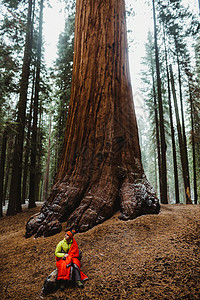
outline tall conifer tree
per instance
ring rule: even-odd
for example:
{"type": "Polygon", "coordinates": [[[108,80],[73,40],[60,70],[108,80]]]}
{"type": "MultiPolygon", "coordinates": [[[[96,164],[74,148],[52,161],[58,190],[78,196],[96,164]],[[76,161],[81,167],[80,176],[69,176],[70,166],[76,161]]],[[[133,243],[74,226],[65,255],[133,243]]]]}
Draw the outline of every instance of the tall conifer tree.
{"type": "Polygon", "coordinates": [[[23,144],[24,138],[25,118],[26,114],[27,94],[28,86],[30,71],[31,53],[32,47],[32,39],[31,41],[32,34],[32,0],[28,1],[28,9],[26,31],[26,39],[25,43],[23,63],[22,70],[20,85],[20,92],[18,104],[17,109],[18,109],[17,114],[17,127],[16,131],[17,131],[15,140],[13,160],[11,181],[9,199],[9,204],[7,212],[7,215],[13,215],[21,211],[21,188],[22,166],[23,144]]]}

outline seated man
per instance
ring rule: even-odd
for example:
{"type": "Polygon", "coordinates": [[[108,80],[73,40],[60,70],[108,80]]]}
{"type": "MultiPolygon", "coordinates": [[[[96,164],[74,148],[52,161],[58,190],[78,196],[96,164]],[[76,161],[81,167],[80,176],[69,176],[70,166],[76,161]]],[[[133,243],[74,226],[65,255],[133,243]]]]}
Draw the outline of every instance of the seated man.
{"type": "Polygon", "coordinates": [[[64,290],[66,281],[72,280],[74,276],[77,286],[83,288],[84,286],[82,282],[88,279],[88,277],[80,270],[81,264],[78,258],[79,258],[79,251],[78,246],[76,241],[73,237],[74,232],[76,231],[67,231],[63,240],[59,242],[56,248],[55,252],[56,260],[56,264],[58,271],[57,281],[58,280],[62,280],[61,283],[61,290],[64,290]]]}

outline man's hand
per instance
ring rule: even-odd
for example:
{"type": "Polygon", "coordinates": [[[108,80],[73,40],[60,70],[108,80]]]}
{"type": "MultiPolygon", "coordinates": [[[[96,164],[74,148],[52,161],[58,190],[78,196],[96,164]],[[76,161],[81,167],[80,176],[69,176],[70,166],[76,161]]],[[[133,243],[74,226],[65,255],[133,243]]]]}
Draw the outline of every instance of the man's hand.
{"type": "Polygon", "coordinates": [[[69,254],[65,254],[62,259],[65,260],[66,260],[66,258],[68,255],[69,254]]]}

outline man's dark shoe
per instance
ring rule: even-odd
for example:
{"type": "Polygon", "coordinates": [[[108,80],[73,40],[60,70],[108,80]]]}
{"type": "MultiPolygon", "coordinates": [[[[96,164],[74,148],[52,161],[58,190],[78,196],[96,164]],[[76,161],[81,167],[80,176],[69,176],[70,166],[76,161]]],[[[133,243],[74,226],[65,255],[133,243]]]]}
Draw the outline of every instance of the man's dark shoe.
{"type": "Polygon", "coordinates": [[[84,284],[79,280],[77,282],[76,280],[76,285],[80,288],[84,288],[84,284]]]}
{"type": "Polygon", "coordinates": [[[60,286],[60,290],[63,291],[65,288],[65,281],[63,279],[60,286]]]}

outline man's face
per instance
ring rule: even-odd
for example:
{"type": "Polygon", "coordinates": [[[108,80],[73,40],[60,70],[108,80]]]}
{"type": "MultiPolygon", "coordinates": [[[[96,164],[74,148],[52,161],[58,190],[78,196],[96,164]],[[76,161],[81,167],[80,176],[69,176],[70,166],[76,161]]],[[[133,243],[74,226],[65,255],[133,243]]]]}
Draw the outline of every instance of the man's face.
{"type": "Polygon", "coordinates": [[[69,243],[71,239],[66,232],[65,237],[66,241],[69,243]]]}

